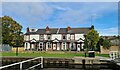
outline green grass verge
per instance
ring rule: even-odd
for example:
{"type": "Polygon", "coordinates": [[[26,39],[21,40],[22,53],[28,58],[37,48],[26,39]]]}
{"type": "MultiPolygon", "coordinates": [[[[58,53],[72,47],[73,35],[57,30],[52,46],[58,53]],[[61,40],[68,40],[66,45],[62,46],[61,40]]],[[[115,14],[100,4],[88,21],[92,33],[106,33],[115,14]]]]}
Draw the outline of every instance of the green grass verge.
{"type": "MultiPolygon", "coordinates": [[[[54,53],[44,52],[25,52],[23,53],[18,53],[18,57],[41,57],[39,56],[48,57],[56,57],[69,58],[73,58],[74,56],[78,56],[83,57],[86,55],[82,53],[79,53],[68,52],[60,53],[56,53],[52,52],[54,53]]],[[[16,56],[16,53],[12,52],[2,52],[2,54],[1,52],[2,56],[9,56],[7,57],[12,56],[16,56]]],[[[96,56],[109,57],[109,54],[95,54],[96,56]]]]}

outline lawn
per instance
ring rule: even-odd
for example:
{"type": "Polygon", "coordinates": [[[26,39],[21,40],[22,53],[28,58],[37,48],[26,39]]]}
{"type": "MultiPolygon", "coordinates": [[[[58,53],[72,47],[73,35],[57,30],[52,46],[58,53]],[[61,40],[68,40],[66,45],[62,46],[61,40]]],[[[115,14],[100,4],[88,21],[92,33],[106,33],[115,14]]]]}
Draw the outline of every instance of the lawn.
{"type": "MultiPolygon", "coordinates": [[[[56,52],[58,53],[54,52],[20,52],[22,53],[18,53],[18,57],[41,57],[39,56],[48,57],[56,57],[69,58],[74,58],[72,57],[76,56],[84,57],[86,55],[84,53],[80,53],[68,52],[56,52]]],[[[14,52],[2,52],[2,54],[1,52],[2,56],[16,56],[16,53],[14,52]]],[[[109,57],[109,54],[95,54],[96,56],[109,57]]]]}

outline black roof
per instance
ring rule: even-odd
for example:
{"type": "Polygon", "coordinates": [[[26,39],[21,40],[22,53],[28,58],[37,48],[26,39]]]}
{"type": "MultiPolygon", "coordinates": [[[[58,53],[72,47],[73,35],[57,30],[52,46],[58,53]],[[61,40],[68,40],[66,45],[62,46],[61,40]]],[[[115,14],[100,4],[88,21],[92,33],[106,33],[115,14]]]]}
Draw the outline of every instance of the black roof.
{"type": "Polygon", "coordinates": [[[35,32],[29,32],[25,33],[25,35],[28,34],[69,34],[67,33],[72,34],[72,33],[79,34],[85,34],[92,28],[89,27],[87,28],[71,28],[70,32],[69,30],[68,32],[67,28],[49,28],[49,30],[50,31],[46,32],[46,29],[39,29],[35,32]]]}
{"type": "Polygon", "coordinates": [[[38,29],[36,32],[40,34],[45,34],[46,32],[46,30],[44,29],[38,29]]]}

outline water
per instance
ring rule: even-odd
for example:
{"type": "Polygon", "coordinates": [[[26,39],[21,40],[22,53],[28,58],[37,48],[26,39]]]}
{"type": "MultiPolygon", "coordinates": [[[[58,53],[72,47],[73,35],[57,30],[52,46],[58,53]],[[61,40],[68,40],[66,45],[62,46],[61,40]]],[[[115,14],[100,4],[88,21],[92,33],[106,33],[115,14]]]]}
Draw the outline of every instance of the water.
{"type": "MultiPolygon", "coordinates": [[[[41,69],[41,66],[38,66],[33,69],[30,70],[119,70],[120,70],[120,66],[117,66],[116,64],[108,62],[109,63],[95,64],[88,64],[84,65],[80,64],[76,64],[62,63],[44,63],[43,67],[44,65],[44,67],[45,68],[41,69]]],[[[34,65],[38,63],[36,62],[32,63],[34,62],[29,62],[31,63],[27,63],[23,65],[23,70],[25,70],[26,68],[30,68],[29,67],[34,65]]],[[[1,69],[4,70],[9,70],[7,69],[12,70],[21,70],[19,69],[20,65],[15,65],[17,66],[7,68],[5,69],[1,69]]],[[[4,61],[4,66],[6,64],[4,61]]]]}

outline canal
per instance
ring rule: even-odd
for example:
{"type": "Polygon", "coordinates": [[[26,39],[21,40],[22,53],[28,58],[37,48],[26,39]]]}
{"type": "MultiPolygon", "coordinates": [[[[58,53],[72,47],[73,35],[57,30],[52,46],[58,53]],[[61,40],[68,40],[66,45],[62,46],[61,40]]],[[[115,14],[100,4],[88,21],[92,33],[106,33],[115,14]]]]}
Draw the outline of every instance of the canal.
{"type": "MultiPolygon", "coordinates": [[[[119,66],[112,62],[101,61],[94,63],[91,64],[87,63],[83,63],[85,61],[82,61],[82,63],[76,63],[75,62],[73,59],[69,58],[44,58],[43,63],[43,67],[42,69],[40,65],[35,67],[31,69],[28,70],[120,70],[120,66],[119,66]]],[[[12,58],[8,57],[10,58],[3,58],[2,63],[3,66],[6,65],[18,62],[29,59],[32,59],[30,58],[12,58]]],[[[23,69],[21,70],[26,70],[26,69],[39,63],[39,60],[37,60],[33,61],[27,62],[23,64],[23,69]]],[[[3,70],[20,70],[20,66],[19,64],[17,65],[2,69],[3,70]]]]}

